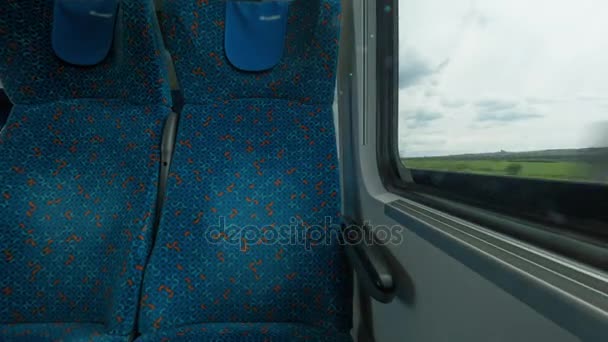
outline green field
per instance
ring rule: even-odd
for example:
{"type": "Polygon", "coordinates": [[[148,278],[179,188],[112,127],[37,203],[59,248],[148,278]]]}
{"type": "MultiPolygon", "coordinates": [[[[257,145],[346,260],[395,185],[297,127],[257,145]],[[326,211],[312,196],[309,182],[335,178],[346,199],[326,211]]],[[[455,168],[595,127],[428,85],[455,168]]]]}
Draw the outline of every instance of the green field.
{"type": "Polygon", "coordinates": [[[544,150],[521,152],[511,152],[503,151],[488,153],[450,155],[438,157],[428,157],[406,158],[402,159],[407,168],[492,175],[561,180],[608,183],[608,147],[597,147],[593,148],[544,150]]]}
{"type": "Polygon", "coordinates": [[[594,169],[591,163],[583,162],[557,161],[531,161],[479,159],[463,159],[439,158],[411,158],[402,160],[407,167],[411,168],[483,174],[509,176],[525,177],[580,181],[589,181],[593,179],[594,169]]]}

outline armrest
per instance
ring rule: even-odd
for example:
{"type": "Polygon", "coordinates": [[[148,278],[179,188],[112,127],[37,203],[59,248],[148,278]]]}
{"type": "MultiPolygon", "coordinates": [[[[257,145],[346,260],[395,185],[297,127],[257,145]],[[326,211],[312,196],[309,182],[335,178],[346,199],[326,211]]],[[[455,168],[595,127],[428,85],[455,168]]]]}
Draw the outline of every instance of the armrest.
{"type": "Polygon", "coordinates": [[[347,219],[348,224],[345,236],[345,248],[346,254],[354,270],[358,280],[363,290],[372,297],[382,303],[388,303],[392,301],[396,294],[396,286],[389,262],[382,249],[383,247],[378,244],[378,239],[368,226],[364,225],[354,224],[354,221],[347,219]],[[360,237],[372,237],[371,241],[366,241],[366,239],[360,237]]]}

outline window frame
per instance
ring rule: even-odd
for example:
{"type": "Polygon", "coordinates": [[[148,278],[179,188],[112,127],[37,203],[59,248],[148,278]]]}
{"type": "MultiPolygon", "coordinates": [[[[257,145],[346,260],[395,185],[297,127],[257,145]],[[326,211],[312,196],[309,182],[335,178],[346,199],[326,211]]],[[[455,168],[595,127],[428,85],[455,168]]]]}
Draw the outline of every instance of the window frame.
{"type": "Polygon", "coordinates": [[[409,169],[402,161],[398,150],[399,94],[399,15],[398,0],[379,3],[376,8],[377,42],[376,56],[377,134],[377,159],[378,169],[383,185],[388,191],[510,236],[536,245],[599,268],[608,269],[608,190],[608,186],[603,184],[515,177],[414,169],[409,169]],[[391,6],[392,11],[387,11],[385,6],[391,6]],[[550,211],[556,214],[549,216],[550,211]]]}

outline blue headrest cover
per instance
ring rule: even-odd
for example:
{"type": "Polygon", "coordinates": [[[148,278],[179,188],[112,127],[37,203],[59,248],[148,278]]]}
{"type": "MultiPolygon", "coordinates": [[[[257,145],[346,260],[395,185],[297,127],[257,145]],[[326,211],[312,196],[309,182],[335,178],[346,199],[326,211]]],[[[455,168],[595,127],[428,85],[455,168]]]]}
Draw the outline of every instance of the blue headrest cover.
{"type": "Polygon", "coordinates": [[[276,0],[248,1],[226,0],[226,9],[225,50],[228,59],[233,66],[244,71],[263,71],[273,68],[281,60],[283,53],[287,28],[287,19],[290,0],[276,0]]]}
{"type": "Polygon", "coordinates": [[[55,0],[52,33],[52,46],[55,53],[58,57],[66,62],[76,65],[87,66],[96,65],[105,59],[111,48],[114,35],[114,28],[118,11],[118,0],[55,0]]]}

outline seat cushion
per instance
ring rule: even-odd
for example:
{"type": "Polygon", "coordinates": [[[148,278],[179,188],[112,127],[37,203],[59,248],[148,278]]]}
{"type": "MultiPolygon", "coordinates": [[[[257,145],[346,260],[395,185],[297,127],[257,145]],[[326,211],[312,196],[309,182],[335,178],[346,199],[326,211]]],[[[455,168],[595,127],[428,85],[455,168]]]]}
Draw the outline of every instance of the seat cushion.
{"type": "Polygon", "coordinates": [[[331,108],[283,100],[248,99],[231,101],[215,106],[186,105],[181,116],[173,164],[167,188],[167,197],[154,250],[146,271],[140,317],[140,328],[143,333],[201,322],[293,322],[346,331],[350,330],[351,308],[351,286],[348,268],[340,242],[340,200],[337,156],[331,108]],[[316,243],[313,239],[291,240],[297,236],[307,237],[312,231],[329,239],[316,243]]]}
{"type": "Polygon", "coordinates": [[[0,340],[14,342],[105,342],[124,342],[129,341],[129,337],[121,336],[113,336],[104,334],[105,328],[102,324],[58,323],[41,323],[37,324],[0,325],[0,340]]]}
{"type": "Polygon", "coordinates": [[[142,107],[129,105],[121,101],[71,100],[36,106],[16,105],[5,127],[0,134],[0,255],[0,324],[19,323],[75,322],[90,323],[103,322],[109,334],[128,336],[133,329],[143,268],[150,248],[159,168],[159,147],[163,120],[170,110],[162,107],[142,107]]]}
{"type": "Polygon", "coordinates": [[[302,324],[284,323],[205,323],[167,330],[139,337],[135,342],[197,342],[201,341],[218,342],[266,342],[271,341],[276,342],[307,341],[314,342],[318,341],[339,342],[347,342],[352,340],[349,334],[325,330],[302,324]]]}

